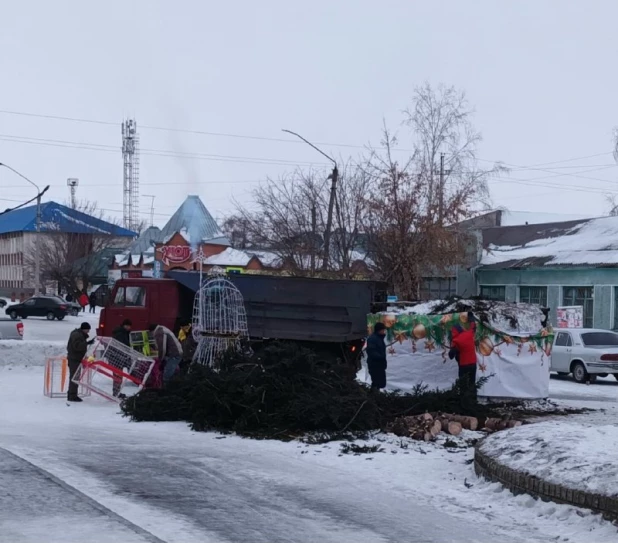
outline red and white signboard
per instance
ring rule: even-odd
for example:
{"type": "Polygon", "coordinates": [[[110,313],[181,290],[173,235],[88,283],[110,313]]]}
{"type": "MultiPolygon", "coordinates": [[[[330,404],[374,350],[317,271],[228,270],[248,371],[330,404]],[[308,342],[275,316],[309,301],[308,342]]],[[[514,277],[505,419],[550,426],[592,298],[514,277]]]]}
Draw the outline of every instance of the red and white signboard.
{"type": "Polygon", "coordinates": [[[184,245],[165,245],[157,249],[162,255],[162,260],[167,266],[181,264],[190,260],[192,253],[191,247],[184,245]]]}
{"type": "Polygon", "coordinates": [[[557,308],[557,328],[583,328],[584,317],[583,312],[583,306],[565,306],[557,308]]]}

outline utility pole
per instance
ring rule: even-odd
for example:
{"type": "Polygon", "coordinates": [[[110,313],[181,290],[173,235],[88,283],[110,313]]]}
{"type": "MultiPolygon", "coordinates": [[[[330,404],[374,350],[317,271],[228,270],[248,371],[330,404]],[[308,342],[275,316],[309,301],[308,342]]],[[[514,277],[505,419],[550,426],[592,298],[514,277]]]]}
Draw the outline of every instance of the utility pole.
{"type": "Polygon", "coordinates": [[[298,134],[286,129],[281,130],[297,137],[309,145],[332,162],[334,166],[331,175],[327,178],[332,180],[329,201],[328,212],[326,226],[324,234],[324,256],[322,266],[322,270],[324,271],[328,270],[330,249],[330,242],[334,204],[336,200],[336,193],[338,177],[338,170],[336,161],[313,144],[298,134]]]}
{"type": "Polygon", "coordinates": [[[317,213],[315,203],[313,203],[311,211],[312,230],[311,249],[311,264],[310,262],[311,270],[311,276],[315,276],[316,267],[316,263],[315,259],[316,255],[316,248],[317,226],[317,213]]]}
{"type": "Polygon", "coordinates": [[[67,181],[67,187],[68,185],[70,189],[71,201],[71,205],[72,209],[76,209],[77,205],[76,198],[76,188],[79,184],[79,180],[76,178],[68,178],[67,181]]]}
{"type": "Polygon", "coordinates": [[[36,225],[35,248],[35,295],[39,294],[41,289],[40,280],[40,239],[41,217],[41,199],[44,193],[50,188],[49,185],[45,187],[42,192],[39,188],[38,185],[16,170],[4,163],[0,163],[0,166],[5,167],[32,185],[37,189],[37,194],[36,225]]]}
{"type": "Polygon", "coordinates": [[[153,195],[146,195],[145,193],[144,197],[151,198],[150,218],[150,226],[154,226],[154,204],[155,196],[153,195]]]}
{"type": "Polygon", "coordinates": [[[445,175],[449,175],[451,172],[451,170],[444,170],[444,162],[445,154],[441,152],[440,157],[440,167],[439,174],[440,178],[439,185],[439,221],[442,226],[444,219],[444,204],[445,182],[445,175]]]}

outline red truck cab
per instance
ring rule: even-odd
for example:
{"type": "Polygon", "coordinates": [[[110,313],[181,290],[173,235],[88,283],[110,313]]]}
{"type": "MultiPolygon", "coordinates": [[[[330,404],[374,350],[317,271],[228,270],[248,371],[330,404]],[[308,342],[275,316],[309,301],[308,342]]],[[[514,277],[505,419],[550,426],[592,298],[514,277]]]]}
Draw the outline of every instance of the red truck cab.
{"type": "Polygon", "coordinates": [[[151,323],[163,325],[172,330],[175,328],[178,316],[179,300],[178,283],[171,279],[133,278],[128,278],[117,281],[112,290],[107,306],[101,310],[97,336],[111,336],[113,329],[127,319],[131,319],[133,330],[146,330],[151,323]]]}

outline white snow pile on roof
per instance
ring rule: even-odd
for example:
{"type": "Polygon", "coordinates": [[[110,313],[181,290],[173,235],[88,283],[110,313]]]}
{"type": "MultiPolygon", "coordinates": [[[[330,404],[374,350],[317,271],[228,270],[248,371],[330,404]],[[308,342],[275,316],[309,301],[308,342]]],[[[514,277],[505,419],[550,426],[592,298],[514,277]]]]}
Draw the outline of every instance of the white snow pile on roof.
{"type": "Polygon", "coordinates": [[[494,330],[513,336],[525,336],[538,334],[543,328],[542,324],[545,319],[545,315],[539,306],[534,304],[509,302],[502,302],[486,300],[464,300],[448,301],[434,300],[417,305],[389,310],[388,313],[396,314],[439,315],[472,311],[476,318],[494,330]]]}
{"type": "Polygon", "coordinates": [[[546,257],[550,260],[543,265],[551,265],[618,264],[618,217],[605,217],[591,220],[575,226],[559,237],[534,240],[522,246],[500,246],[490,245],[483,253],[480,265],[489,265],[526,259],[546,257]]]}
{"type": "Polygon", "coordinates": [[[116,254],[115,256],[114,254],[114,259],[117,265],[121,266],[125,266],[129,261],[130,255],[120,254],[116,254]]]}
{"type": "Polygon", "coordinates": [[[263,251],[249,250],[250,253],[258,258],[262,264],[268,267],[276,267],[282,265],[282,260],[279,254],[267,251],[263,251]]]}
{"type": "Polygon", "coordinates": [[[203,262],[208,265],[231,266],[246,266],[252,258],[252,255],[246,253],[246,252],[231,248],[227,248],[222,252],[218,254],[210,256],[203,262]]]}
{"type": "Polygon", "coordinates": [[[481,451],[502,464],[522,472],[537,476],[547,482],[607,496],[618,497],[618,490],[616,483],[618,476],[618,427],[613,424],[601,425],[597,423],[581,424],[571,420],[567,421],[553,420],[549,422],[537,423],[491,435],[481,443],[481,451]]]}
{"type": "Polygon", "coordinates": [[[113,233],[108,229],[103,229],[91,224],[76,218],[56,208],[55,212],[66,220],[77,224],[86,228],[92,231],[98,232],[106,235],[110,235],[113,233]]]}
{"type": "Polygon", "coordinates": [[[502,210],[501,226],[510,226],[530,224],[538,224],[578,220],[589,219],[594,218],[590,215],[580,214],[572,214],[552,213],[542,212],[520,211],[502,210]]]}

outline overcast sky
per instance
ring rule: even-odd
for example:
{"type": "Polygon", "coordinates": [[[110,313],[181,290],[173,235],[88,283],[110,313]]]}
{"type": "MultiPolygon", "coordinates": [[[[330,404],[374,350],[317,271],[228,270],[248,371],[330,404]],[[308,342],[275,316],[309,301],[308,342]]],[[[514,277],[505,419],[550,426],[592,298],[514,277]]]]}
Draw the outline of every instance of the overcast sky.
{"type": "MultiPolygon", "coordinates": [[[[142,217],[149,218],[150,195],[155,195],[155,223],[162,225],[188,194],[198,194],[217,219],[232,210],[231,196],[248,203],[251,190],[267,176],[274,177],[300,163],[323,162],[322,157],[301,143],[267,140],[288,138],[280,130],[287,127],[318,143],[328,152],[344,158],[361,154],[366,143],[379,144],[382,119],[397,129],[416,85],[445,83],[465,90],[476,111],[473,124],[484,135],[478,156],[486,160],[512,164],[511,176],[489,182],[494,203],[511,209],[601,215],[606,211],[605,193],[618,194],[618,172],[612,154],[612,129],[618,125],[618,32],[618,3],[614,0],[423,1],[405,0],[220,1],[202,0],[18,0],[0,0],[2,23],[0,34],[0,110],[38,116],[0,113],[0,159],[41,185],[52,185],[47,197],[61,203],[69,197],[66,178],[79,177],[78,197],[95,200],[113,215],[122,216],[121,120],[128,116],[136,117],[142,146],[140,184],[142,217]],[[37,115],[69,117],[103,123],[54,120],[37,115]],[[182,129],[236,136],[190,134],[182,129]],[[182,131],[156,130],[151,127],[174,128],[182,131]]],[[[0,167],[0,209],[32,196],[33,189],[7,170],[0,167]]],[[[407,140],[400,131],[401,146],[407,140]]]]}

